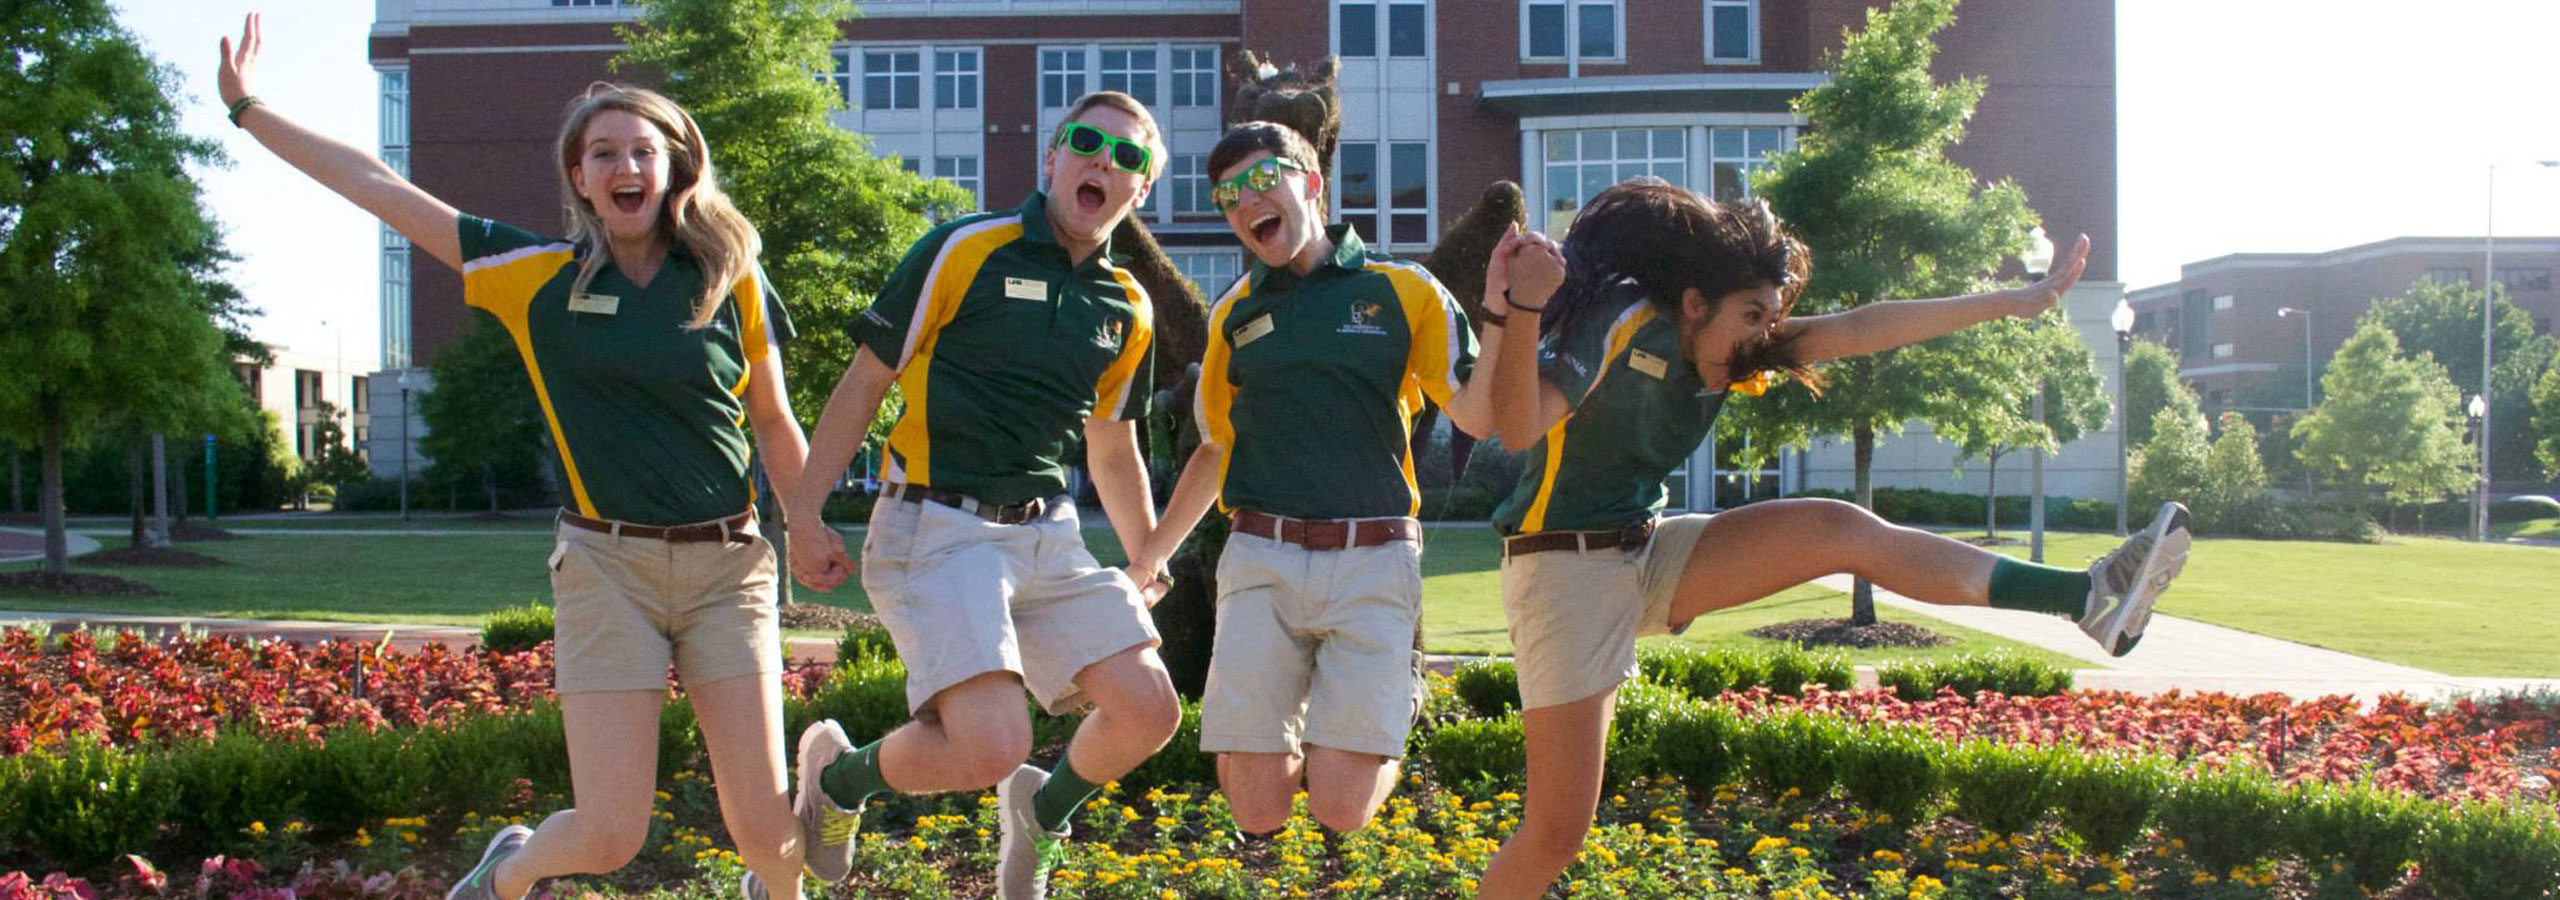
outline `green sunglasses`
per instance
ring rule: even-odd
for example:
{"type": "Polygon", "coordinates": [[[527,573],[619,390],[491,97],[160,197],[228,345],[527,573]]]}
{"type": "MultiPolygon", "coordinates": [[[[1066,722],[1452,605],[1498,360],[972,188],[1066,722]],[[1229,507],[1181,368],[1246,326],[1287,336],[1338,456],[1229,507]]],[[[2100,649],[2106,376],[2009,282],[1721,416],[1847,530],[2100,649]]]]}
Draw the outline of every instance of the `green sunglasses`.
{"type": "Polygon", "coordinates": [[[1242,190],[1266,192],[1280,186],[1282,169],[1301,172],[1308,171],[1305,167],[1286,158],[1274,156],[1259,161],[1233,176],[1219,182],[1211,189],[1210,198],[1213,205],[1223,213],[1232,210],[1239,200],[1242,190]]]}
{"type": "Polygon", "coordinates": [[[1108,149],[1111,164],[1121,170],[1142,175],[1150,174],[1152,152],[1140,143],[1109,134],[1096,127],[1080,122],[1070,122],[1061,129],[1056,142],[1080,155],[1091,156],[1108,149]]]}

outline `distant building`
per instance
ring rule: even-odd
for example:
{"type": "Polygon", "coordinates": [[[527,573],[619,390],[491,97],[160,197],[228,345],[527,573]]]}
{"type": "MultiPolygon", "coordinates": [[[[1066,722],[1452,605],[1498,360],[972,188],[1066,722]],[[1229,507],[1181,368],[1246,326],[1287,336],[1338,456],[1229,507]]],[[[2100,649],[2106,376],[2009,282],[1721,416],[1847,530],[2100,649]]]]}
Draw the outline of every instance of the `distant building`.
{"type": "Polygon", "coordinates": [[[370,386],[371,377],[362,370],[369,359],[354,361],[353,368],[332,353],[318,353],[277,346],[272,351],[272,362],[262,367],[239,361],[233,365],[234,374],[260,409],[278,414],[287,447],[297,458],[308,461],[320,454],[317,426],[323,421],[321,403],[333,405],[340,416],[339,425],[345,438],[358,453],[367,453],[372,432],[370,386]]]}

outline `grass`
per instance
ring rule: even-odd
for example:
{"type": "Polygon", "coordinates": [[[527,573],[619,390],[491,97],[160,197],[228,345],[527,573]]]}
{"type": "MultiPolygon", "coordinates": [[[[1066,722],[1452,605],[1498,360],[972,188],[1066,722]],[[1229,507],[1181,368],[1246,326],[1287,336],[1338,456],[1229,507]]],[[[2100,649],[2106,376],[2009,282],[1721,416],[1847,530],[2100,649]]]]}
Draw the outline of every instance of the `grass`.
{"type": "MultiPolygon", "coordinates": [[[[2553,616],[2549,601],[2560,588],[2560,549],[2425,538],[2392,538],[2380,545],[2209,538],[2196,542],[2184,573],[2159,606],[2163,613],[2452,675],[2495,677],[2560,677],[2552,648],[2560,645],[2560,617],[2553,616]]],[[[2048,534],[2048,562],[2069,566],[2098,556],[2117,542],[2109,535],[2048,534]]],[[[2004,552],[2023,557],[2025,548],[2000,548],[2004,552]]]]}

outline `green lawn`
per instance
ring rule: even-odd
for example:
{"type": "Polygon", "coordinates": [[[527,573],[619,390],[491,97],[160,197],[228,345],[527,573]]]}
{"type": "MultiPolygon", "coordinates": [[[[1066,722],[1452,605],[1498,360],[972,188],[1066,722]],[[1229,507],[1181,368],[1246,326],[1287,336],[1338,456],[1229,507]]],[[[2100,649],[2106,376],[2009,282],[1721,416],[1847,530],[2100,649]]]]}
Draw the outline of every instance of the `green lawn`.
{"type": "MultiPolygon", "coordinates": [[[[2164,613],[2454,675],[2512,677],[2560,677],[2560,616],[2555,616],[2551,599],[2560,596],[2560,549],[2423,538],[2394,538],[2381,545],[2207,538],[2196,542],[2184,573],[2159,606],[2164,613]]],[[[2047,561],[2061,565],[2079,565],[2110,549],[2117,540],[2107,535],[2050,534],[2047,561]]],[[[2023,557],[2025,548],[2001,548],[2003,552],[2023,557]]]]}

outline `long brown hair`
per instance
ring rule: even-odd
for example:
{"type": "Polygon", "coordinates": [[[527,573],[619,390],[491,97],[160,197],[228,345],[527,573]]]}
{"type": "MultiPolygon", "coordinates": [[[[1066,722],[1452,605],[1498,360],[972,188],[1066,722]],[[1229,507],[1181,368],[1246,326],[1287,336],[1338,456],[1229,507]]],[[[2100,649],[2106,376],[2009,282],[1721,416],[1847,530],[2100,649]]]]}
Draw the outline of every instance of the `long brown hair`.
{"type": "Polygon", "coordinates": [[[1818,392],[1823,380],[1797,355],[1793,343],[1800,334],[1787,320],[1801,296],[1810,261],[1806,246],[1757,198],[1718,202],[1656,178],[1642,177],[1608,188],[1584,204],[1563,244],[1569,271],[1542,318],[1542,332],[1552,332],[1595,311],[1594,301],[1614,283],[1633,280],[1663,317],[1679,322],[1685,290],[1694,288],[1709,301],[1711,317],[1717,301],[1732,292],[1769,284],[1779,288],[1779,302],[1767,327],[1738,348],[1729,365],[1730,381],[1744,384],[1766,371],[1784,371],[1818,392]]]}
{"type": "Polygon", "coordinates": [[[762,247],[758,232],[719,187],[707,142],[694,119],[678,104],[655,91],[599,81],[569,108],[556,143],[569,241],[586,246],[571,290],[583,293],[608,259],[604,223],[571,181],[570,171],[580,164],[585,129],[596,115],[609,111],[626,112],[649,122],[668,139],[669,179],[658,225],[689,253],[702,270],[703,290],[687,328],[700,328],[709,323],[739,280],[751,272],[762,247]]]}

